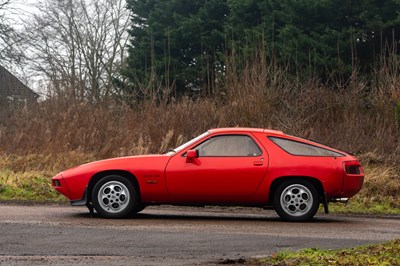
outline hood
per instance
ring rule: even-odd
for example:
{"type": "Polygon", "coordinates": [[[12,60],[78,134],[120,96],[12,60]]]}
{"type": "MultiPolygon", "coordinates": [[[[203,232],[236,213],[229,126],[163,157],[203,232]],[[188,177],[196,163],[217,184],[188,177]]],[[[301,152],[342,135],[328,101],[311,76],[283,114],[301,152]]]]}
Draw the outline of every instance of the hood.
{"type": "Polygon", "coordinates": [[[144,155],[136,156],[120,157],[102,160],[92,162],[80,165],[69,169],[62,172],[61,175],[65,176],[69,176],[78,174],[89,173],[95,173],[100,171],[111,170],[121,170],[130,171],[133,169],[137,170],[149,168],[149,166],[152,168],[165,167],[165,166],[171,157],[171,155],[159,155],[144,155]]]}

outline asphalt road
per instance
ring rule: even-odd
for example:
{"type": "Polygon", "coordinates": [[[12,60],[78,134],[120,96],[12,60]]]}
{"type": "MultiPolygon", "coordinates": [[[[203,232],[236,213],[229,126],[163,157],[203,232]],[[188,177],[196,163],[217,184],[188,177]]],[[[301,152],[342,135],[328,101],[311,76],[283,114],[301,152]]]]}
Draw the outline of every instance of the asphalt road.
{"type": "Polygon", "coordinates": [[[253,208],[230,208],[214,207],[198,208],[163,206],[149,207],[136,217],[131,219],[111,220],[90,217],[86,208],[82,207],[56,206],[27,206],[0,204],[0,265],[7,265],[135,265],[199,265],[217,264],[226,260],[270,255],[278,251],[287,249],[294,250],[313,247],[332,249],[350,247],[400,238],[400,217],[382,218],[362,216],[341,216],[320,214],[310,223],[289,223],[281,221],[274,212],[253,208]]]}

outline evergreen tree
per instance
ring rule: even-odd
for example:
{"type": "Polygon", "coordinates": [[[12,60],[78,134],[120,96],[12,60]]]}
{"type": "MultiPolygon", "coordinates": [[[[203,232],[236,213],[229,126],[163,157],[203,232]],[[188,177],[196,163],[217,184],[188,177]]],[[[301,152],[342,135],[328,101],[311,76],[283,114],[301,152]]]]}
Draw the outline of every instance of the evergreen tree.
{"type": "Polygon", "coordinates": [[[211,93],[214,86],[215,76],[219,69],[223,64],[220,56],[225,47],[224,22],[228,12],[225,0],[205,1],[176,0],[166,1],[142,0],[128,0],[128,7],[133,11],[132,21],[133,25],[130,32],[131,38],[131,44],[129,50],[129,66],[123,73],[130,81],[126,89],[140,97],[154,96],[160,84],[174,87],[179,95],[195,90],[203,90],[211,93]]]}
{"type": "Polygon", "coordinates": [[[179,95],[198,90],[213,94],[217,74],[224,74],[224,55],[228,55],[235,51],[245,56],[252,53],[262,45],[267,48],[267,55],[276,62],[287,67],[294,73],[305,73],[325,77],[333,73],[349,74],[355,65],[366,71],[377,61],[378,55],[384,55],[388,49],[398,54],[397,45],[400,39],[400,0],[346,0],[342,1],[332,0],[195,0],[172,0],[168,1],[146,0],[128,0],[128,6],[132,13],[131,45],[129,51],[129,63],[123,74],[129,81],[125,87],[130,93],[143,97],[156,94],[161,84],[174,87],[179,95]]]}

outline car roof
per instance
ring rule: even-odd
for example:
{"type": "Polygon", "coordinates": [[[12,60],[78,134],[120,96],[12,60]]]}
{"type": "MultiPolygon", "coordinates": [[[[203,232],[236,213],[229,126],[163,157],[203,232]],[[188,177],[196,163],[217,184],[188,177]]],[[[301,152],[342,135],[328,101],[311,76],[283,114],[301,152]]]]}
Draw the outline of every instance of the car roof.
{"type": "Polygon", "coordinates": [[[236,127],[228,127],[226,128],[215,128],[208,130],[211,133],[225,133],[234,132],[238,133],[241,132],[245,132],[264,133],[274,135],[285,135],[282,131],[269,129],[258,128],[254,128],[236,127]]]}

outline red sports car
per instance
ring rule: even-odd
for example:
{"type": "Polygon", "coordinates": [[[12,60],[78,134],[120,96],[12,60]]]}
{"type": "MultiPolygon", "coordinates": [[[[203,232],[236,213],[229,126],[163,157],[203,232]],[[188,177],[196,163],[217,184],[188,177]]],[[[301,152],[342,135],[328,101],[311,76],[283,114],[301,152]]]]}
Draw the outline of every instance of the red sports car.
{"type": "Polygon", "coordinates": [[[328,202],[346,202],[361,189],[364,178],[363,170],[357,158],[347,153],[307,140],[284,134],[280,131],[248,128],[221,128],[210,130],[182,145],[164,154],[124,157],[93,162],[70,169],[56,175],[52,180],[52,184],[56,190],[68,197],[72,205],[86,205],[92,214],[94,208],[99,215],[109,218],[122,218],[139,212],[149,205],[169,204],[174,205],[226,205],[274,208],[281,218],[288,221],[304,221],[313,218],[321,202],[328,213],[328,202]]]}

